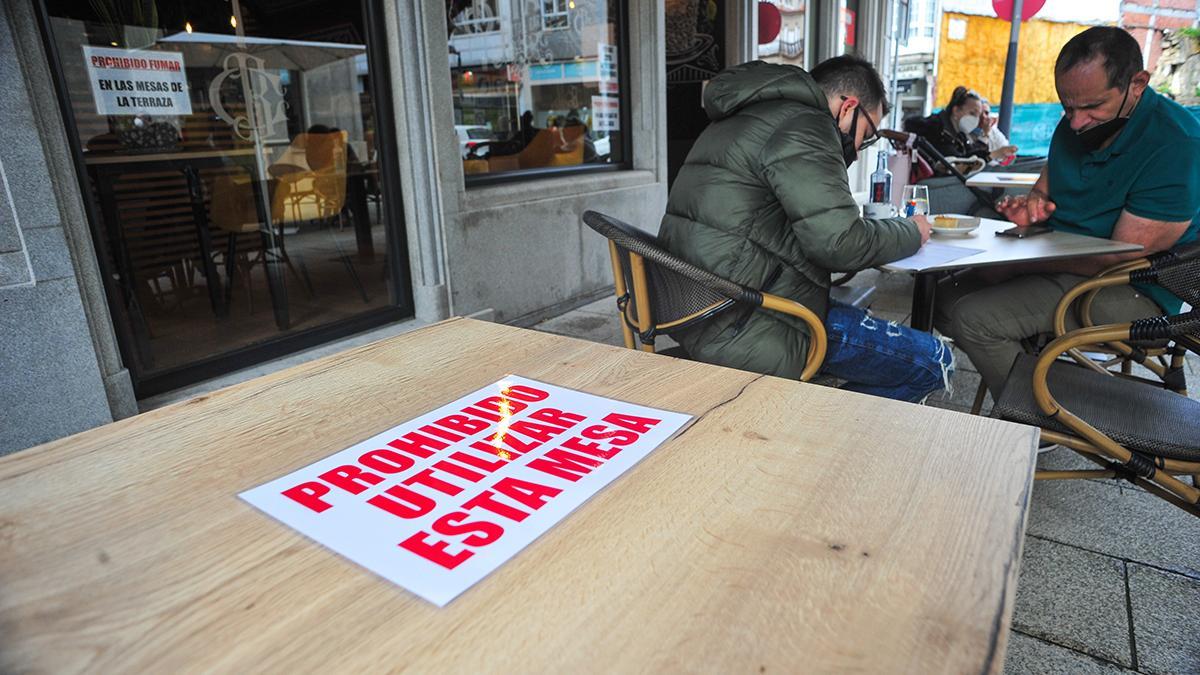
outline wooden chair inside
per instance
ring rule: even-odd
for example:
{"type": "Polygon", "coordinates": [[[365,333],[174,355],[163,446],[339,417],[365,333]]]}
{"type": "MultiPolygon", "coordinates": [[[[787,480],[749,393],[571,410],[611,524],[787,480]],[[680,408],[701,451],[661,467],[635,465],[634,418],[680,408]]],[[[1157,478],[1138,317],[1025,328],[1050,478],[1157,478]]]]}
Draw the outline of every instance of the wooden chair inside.
{"type": "Polygon", "coordinates": [[[736,307],[760,308],[792,315],[804,321],[811,337],[808,356],[800,380],[807,381],[817,374],[824,360],[827,342],[824,324],[812,311],[795,301],[741,286],[678,258],[660,245],[655,237],[628,224],[600,213],[589,211],[582,216],[587,225],[608,239],[615,284],[615,291],[624,344],[627,348],[655,352],[655,336],[676,332],[736,307]]]}

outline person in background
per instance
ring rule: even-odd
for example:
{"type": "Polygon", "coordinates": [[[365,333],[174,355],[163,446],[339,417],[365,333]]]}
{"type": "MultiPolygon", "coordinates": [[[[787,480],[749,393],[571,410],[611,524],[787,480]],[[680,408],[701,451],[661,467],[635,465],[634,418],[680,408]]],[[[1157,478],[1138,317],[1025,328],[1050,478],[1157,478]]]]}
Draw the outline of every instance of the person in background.
{"type": "Polygon", "coordinates": [[[940,111],[926,118],[912,117],[904,121],[904,130],[922,136],[944,156],[966,158],[977,157],[987,162],[1012,155],[1016,150],[1010,146],[990,151],[988,144],[972,136],[973,132],[979,127],[983,108],[981,96],[971,90],[959,85],[954,91],[948,104],[940,111]]]}
{"type": "MultiPolygon", "coordinates": [[[[1047,164],[1028,196],[1002,198],[996,209],[1018,227],[1046,221],[1055,230],[1143,245],[1142,251],[980,269],[942,283],[936,293],[935,326],[968,354],[994,397],[998,396],[1024,339],[1053,332],[1053,310],[1066,291],[1110,266],[1196,240],[1200,235],[1200,124],[1185,108],[1149,87],[1150,74],[1143,69],[1142,50],[1131,34],[1117,27],[1093,27],[1075,36],[1062,48],[1055,65],[1055,83],[1065,114],[1052,136],[1047,164]]],[[[1159,286],[1117,286],[1100,290],[1092,304],[1092,314],[1096,324],[1121,323],[1147,317],[1178,313],[1184,301],[1159,286]]],[[[1068,315],[1068,330],[1079,325],[1073,316],[1068,315]]]]}
{"type": "MultiPolygon", "coordinates": [[[[740,284],[797,301],[824,319],[829,349],[821,372],[847,381],[848,390],[914,402],[944,388],[953,367],[953,351],[933,335],[870,316],[863,310],[829,301],[830,272],[862,270],[912,255],[927,241],[932,227],[924,217],[864,219],[850,191],[846,168],[878,137],[877,127],[887,112],[886,91],[873,65],[857,57],[841,56],[822,62],[809,73],[795,66],[756,61],[733,67],[711,79],[704,92],[704,108],[711,121],[694,144],[672,188],[659,236],[666,248],[687,261],[740,284]]],[[[727,311],[676,334],[690,356],[703,362],[798,379],[810,348],[806,324],[791,316],[760,310],[727,311]]]]}
{"type": "Polygon", "coordinates": [[[1003,156],[994,158],[988,163],[993,164],[1009,164],[1011,158],[1015,157],[1018,148],[1010,144],[1008,139],[998,127],[998,121],[991,113],[990,103],[985,99],[981,99],[981,109],[979,123],[979,127],[972,132],[972,136],[987,146],[990,153],[1000,150],[1004,151],[1003,156]]]}

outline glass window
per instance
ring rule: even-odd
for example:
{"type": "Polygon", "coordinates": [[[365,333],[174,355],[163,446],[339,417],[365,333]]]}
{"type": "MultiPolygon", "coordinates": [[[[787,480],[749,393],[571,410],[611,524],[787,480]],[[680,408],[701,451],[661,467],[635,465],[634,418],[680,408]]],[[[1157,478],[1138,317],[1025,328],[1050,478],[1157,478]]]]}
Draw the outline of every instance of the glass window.
{"type": "Polygon", "coordinates": [[[501,31],[501,23],[497,6],[498,0],[473,0],[470,4],[461,11],[459,15],[455,17],[452,30],[452,35],[468,35],[480,33],[492,33],[501,31]]]}
{"type": "Polygon", "coordinates": [[[806,39],[808,31],[806,0],[767,0],[768,4],[773,5],[774,9],[765,9],[760,5],[758,9],[760,22],[769,22],[768,30],[774,32],[777,24],[778,30],[770,41],[758,44],[758,57],[766,62],[793,64],[803,68],[808,68],[807,58],[806,39]]]}
{"type": "Polygon", "coordinates": [[[142,396],[172,377],[176,386],[288,351],[302,345],[292,337],[321,328],[327,336],[343,326],[412,304],[388,256],[394,238],[405,239],[388,214],[399,212],[381,170],[381,137],[390,125],[377,119],[375,68],[369,56],[365,6],[348,0],[315,0],[300,13],[274,1],[188,3],[46,0],[52,42],[95,212],[92,225],[124,354],[142,396]]]}
{"type": "Polygon", "coordinates": [[[533,176],[552,169],[620,164],[627,161],[621,130],[627,89],[621,78],[621,29],[618,0],[447,0],[452,18],[449,34],[449,46],[456,138],[468,184],[483,182],[499,177],[533,176]],[[471,30],[485,16],[494,30],[471,30]]]}
{"type": "MultiPolygon", "coordinates": [[[[553,30],[564,29],[568,27],[570,20],[568,12],[568,0],[543,0],[542,5],[542,26],[544,30],[553,30]]],[[[570,4],[574,4],[573,0],[570,0],[570,4]]]]}

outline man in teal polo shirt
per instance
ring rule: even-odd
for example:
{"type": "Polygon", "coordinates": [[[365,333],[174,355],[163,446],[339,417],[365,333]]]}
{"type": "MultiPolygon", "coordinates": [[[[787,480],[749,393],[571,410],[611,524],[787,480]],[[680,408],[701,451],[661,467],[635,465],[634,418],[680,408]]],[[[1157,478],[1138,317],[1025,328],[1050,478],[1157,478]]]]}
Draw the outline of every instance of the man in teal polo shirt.
{"type": "MultiPolygon", "coordinates": [[[[1066,290],[1114,264],[1195,240],[1200,234],[1200,123],[1180,105],[1148,88],[1150,74],[1143,70],[1141,52],[1135,39],[1119,27],[1094,27],[1076,36],[1061,50],[1055,66],[1056,87],[1065,112],[1051,142],[1047,165],[1029,195],[1001,200],[996,209],[1019,227],[1047,221],[1054,229],[1143,245],[1143,251],[979,270],[939,286],[935,326],[953,339],[975,364],[993,396],[998,395],[1014,359],[1022,352],[1021,340],[1053,331],[1053,311],[1066,290]]],[[[1097,323],[1114,323],[1179,311],[1183,301],[1160,288],[1114,287],[1099,292],[1091,311],[1097,323]]]]}

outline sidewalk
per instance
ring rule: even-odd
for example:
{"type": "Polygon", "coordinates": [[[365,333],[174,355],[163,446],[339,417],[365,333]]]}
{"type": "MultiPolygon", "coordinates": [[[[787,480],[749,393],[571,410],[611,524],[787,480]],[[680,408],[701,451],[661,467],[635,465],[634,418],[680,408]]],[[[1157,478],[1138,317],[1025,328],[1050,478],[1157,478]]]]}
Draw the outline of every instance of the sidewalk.
{"type": "MultiPolygon", "coordinates": [[[[1200,520],[1131,485],[1110,479],[1037,482],[1033,494],[1005,673],[1141,673],[1169,675],[1200,672],[1200,520]]],[[[613,297],[607,297],[535,325],[535,329],[619,346],[623,344],[613,297]]],[[[913,285],[909,276],[868,272],[857,275],[851,284],[878,287],[870,303],[872,312],[885,319],[907,322],[913,285]]],[[[961,351],[951,397],[941,393],[930,398],[929,405],[968,413],[981,378],[961,351]]],[[[1041,455],[1040,469],[1097,468],[1068,450],[1059,450],[1041,455]]],[[[1200,359],[1190,355],[1188,377],[1192,397],[1200,397],[1200,359]]],[[[674,343],[663,339],[660,349],[674,343]]]]}

